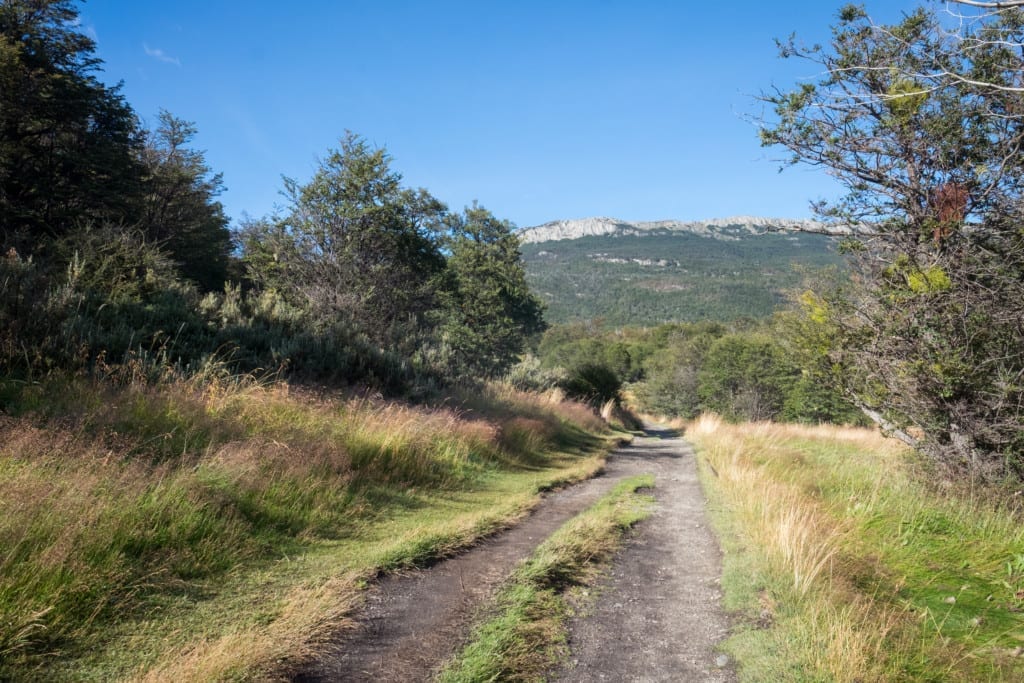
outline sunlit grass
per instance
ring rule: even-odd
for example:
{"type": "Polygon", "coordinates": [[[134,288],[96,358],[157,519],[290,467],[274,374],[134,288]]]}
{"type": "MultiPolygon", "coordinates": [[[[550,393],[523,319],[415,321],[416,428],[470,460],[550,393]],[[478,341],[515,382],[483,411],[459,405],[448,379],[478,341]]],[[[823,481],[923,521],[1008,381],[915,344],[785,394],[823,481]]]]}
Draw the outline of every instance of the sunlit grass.
{"type": "Polygon", "coordinates": [[[599,418],[574,404],[550,403],[542,397],[494,388],[470,404],[453,399],[449,408],[426,408],[376,401],[315,397],[280,384],[132,386],[119,389],[77,380],[53,380],[44,385],[0,384],[0,507],[0,678],[210,680],[266,675],[303,656],[326,632],[341,625],[363,582],[378,572],[416,564],[459,548],[517,518],[535,502],[538,490],[594,474],[609,443],[599,418]]]}
{"type": "Polygon", "coordinates": [[[952,485],[932,487],[923,482],[911,452],[867,429],[763,424],[731,426],[708,416],[693,424],[686,434],[699,446],[705,480],[726,551],[725,580],[727,606],[747,615],[746,625],[726,644],[740,662],[742,679],[752,681],[882,681],[893,680],[990,681],[1019,680],[1024,674],[1021,649],[1024,640],[1024,529],[1020,509],[993,492],[952,485]]]}

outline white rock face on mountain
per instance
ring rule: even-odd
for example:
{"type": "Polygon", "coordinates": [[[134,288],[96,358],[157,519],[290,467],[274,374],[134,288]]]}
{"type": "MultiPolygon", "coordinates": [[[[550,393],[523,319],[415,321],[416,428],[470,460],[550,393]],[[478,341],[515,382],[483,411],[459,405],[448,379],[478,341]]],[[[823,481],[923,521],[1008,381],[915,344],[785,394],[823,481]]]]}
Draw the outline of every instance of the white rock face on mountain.
{"type": "Polygon", "coordinates": [[[519,234],[522,242],[539,242],[556,240],[573,239],[588,236],[600,236],[619,233],[629,230],[633,227],[627,222],[604,217],[589,218],[553,221],[539,226],[524,228],[519,234]]]}
{"type": "Polygon", "coordinates": [[[618,236],[649,234],[655,232],[685,232],[723,239],[736,239],[741,233],[758,234],[769,232],[792,232],[801,231],[824,232],[832,234],[849,234],[850,228],[827,226],[815,221],[743,216],[685,222],[672,220],[633,222],[604,217],[597,217],[554,221],[537,226],[525,228],[518,233],[523,243],[531,243],[576,239],[580,237],[613,235],[618,236]]]}

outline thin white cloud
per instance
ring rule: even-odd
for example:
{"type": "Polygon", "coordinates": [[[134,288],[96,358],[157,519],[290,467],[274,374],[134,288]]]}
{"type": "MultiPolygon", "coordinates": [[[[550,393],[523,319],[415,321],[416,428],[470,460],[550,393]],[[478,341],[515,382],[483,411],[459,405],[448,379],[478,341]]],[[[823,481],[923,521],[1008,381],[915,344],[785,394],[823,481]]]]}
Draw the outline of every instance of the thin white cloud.
{"type": "Polygon", "coordinates": [[[145,42],[143,46],[145,52],[148,56],[165,63],[173,64],[180,67],[181,65],[180,60],[177,58],[169,55],[159,48],[150,48],[145,42]]]}

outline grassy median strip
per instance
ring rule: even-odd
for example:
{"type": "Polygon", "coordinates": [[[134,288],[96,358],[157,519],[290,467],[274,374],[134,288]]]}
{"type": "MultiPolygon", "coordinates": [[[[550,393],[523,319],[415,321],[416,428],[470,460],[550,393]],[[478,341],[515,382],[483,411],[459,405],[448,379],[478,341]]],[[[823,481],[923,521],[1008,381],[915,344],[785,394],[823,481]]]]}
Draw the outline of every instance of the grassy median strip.
{"type": "Polygon", "coordinates": [[[624,532],[636,523],[649,515],[653,499],[638,490],[654,487],[653,475],[641,475],[623,481],[597,503],[565,524],[540,546],[529,560],[518,568],[496,598],[493,607],[493,615],[476,629],[472,640],[438,677],[442,683],[465,683],[483,681],[524,681],[537,680],[556,663],[565,650],[565,626],[570,613],[569,595],[575,590],[593,583],[604,565],[620,546],[624,532]]]}
{"type": "Polygon", "coordinates": [[[686,432],[698,447],[711,510],[723,541],[725,606],[748,617],[723,647],[737,658],[741,681],[813,682],[922,681],[1024,681],[1024,528],[1020,504],[990,491],[957,484],[934,486],[923,480],[912,454],[896,442],[866,429],[763,424],[729,425],[704,417],[686,432]]]}

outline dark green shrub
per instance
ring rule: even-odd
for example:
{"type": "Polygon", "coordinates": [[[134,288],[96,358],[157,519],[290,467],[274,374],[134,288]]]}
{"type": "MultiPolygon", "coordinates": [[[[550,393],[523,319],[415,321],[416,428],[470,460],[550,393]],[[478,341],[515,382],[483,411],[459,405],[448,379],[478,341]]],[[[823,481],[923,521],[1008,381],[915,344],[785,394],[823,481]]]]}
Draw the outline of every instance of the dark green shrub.
{"type": "Polygon", "coordinates": [[[782,416],[783,405],[800,371],[785,356],[781,347],[768,337],[754,334],[733,333],[718,339],[709,349],[699,373],[698,391],[703,409],[720,414],[730,420],[771,420],[782,416]]]}
{"type": "Polygon", "coordinates": [[[622,382],[613,370],[606,365],[590,363],[582,365],[570,371],[568,378],[560,385],[569,397],[582,401],[598,408],[609,401],[613,401],[617,404],[621,402],[621,396],[622,382]]]}

